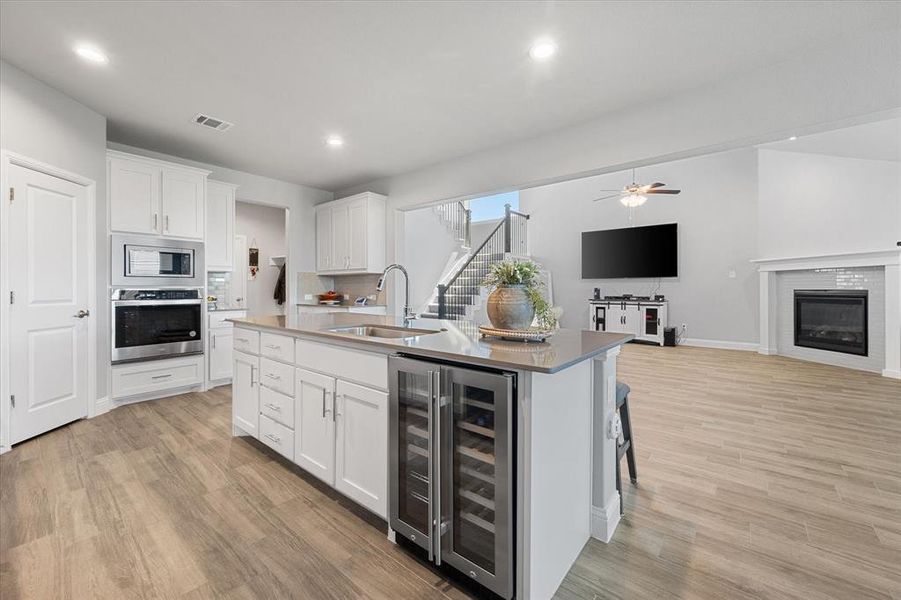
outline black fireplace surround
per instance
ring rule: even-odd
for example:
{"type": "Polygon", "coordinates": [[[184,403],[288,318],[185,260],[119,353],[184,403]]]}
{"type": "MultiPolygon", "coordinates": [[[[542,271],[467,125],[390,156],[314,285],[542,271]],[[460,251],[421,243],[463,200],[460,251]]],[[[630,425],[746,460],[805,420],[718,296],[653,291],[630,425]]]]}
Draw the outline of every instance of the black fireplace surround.
{"type": "Polygon", "coordinates": [[[798,346],[864,356],[868,356],[868,291],[862,290],[794,290],[794,344],[798,346]]]}

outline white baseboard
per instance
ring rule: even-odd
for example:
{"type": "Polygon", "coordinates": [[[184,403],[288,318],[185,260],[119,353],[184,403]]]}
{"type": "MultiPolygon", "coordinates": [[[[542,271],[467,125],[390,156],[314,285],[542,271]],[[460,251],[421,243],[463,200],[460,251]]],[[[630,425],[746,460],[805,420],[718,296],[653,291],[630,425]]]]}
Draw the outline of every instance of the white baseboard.
{"type": "Polygon", "coordinates": [[[887,369],[883,369],[882,374],[884,377],[896,379],[901,379],[901,371],[887,369]]]}
{"type": "Polygon", "coordinates": [[[0,445],[0,455],[1,455],[11,450],[11,447],[6,445],[0,445]]]}
{"type": "Polygon", "coordinates": [[[683,338],[679,341],[679,345],[698,347],[722,349],[748,351],[759,351],[761,346],[756,342],[743,342],[716,340],[712,340],[697,338],[683,338]]]}
{"type": "Polygon", "coordinates": [[[95,403],[95,409],[93,414],[91,418],[101,415],[107,412],[111,409],[111,402],[109,396],[105,396],[97,399],[95,403]]]}
{"type": "Polygon", "coordinates": [[[620,510],[620,496],[618,492],[615,492],[613,497],[608,502],[606,507],[591,506],[591,536],[604,542],[609,543],[621,519],[620,510]]]}
{"type": "Polygon", "coordinates": [[[771,355],[777,355],[779,351],[775,348],[771,348],[759,347],[757,351],[758,351],[759,354],[764,355],[770,356],[771,355]]]}

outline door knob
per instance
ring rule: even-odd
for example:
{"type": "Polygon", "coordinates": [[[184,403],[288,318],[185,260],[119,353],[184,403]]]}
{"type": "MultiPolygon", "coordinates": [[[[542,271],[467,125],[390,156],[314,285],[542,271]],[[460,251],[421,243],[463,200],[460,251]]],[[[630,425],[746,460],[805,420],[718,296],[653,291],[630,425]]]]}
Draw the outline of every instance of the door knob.
{"type": "Polygon", "coordinates": [[[90,312],[87,310],[79,310],[79,312],[72,316],[76,318],[82,319],[90,315],[90,312]]]}

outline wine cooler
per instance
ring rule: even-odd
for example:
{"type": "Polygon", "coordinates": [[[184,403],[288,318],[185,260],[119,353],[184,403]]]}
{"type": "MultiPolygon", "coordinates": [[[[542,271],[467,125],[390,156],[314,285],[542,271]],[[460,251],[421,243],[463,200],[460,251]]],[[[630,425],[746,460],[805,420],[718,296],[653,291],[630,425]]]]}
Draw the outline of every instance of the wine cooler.
{"type": "Polygon", "coordinates": [[[389,457],[390,481],[390,527],[399,535],[422,547],[436,565],[448,564],[504,598],[512,598],[514,591],[514,520],[512,420],[513,416],[515,374],[488,372],[400,357],[389,359],[390,418],[389,457]]]}

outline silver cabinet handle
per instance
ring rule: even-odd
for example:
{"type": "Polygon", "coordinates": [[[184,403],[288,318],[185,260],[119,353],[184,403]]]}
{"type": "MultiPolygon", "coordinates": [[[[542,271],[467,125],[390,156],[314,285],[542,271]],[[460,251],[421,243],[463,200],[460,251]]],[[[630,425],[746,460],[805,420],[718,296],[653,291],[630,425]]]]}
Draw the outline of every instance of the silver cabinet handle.
{"type": "Polygon", "coordinates": [[[277,444],[281,444],[280,437],[279,437],[272,434],[265,434],[265,437],[277,444]]]}
{"type": "Polygon", "coordinates": [[[77,318],[82,319],[90,315],[90,311],[88,310],[79,310],[73,317],[77,318]]]}
{"type": "MultiPolygon", "coordinates": [[[[434,372],[435,381],[433,387],[434,391],[435,415],[435,429],[437,438],[435,441],[435,462],[438,466],[439,477],[442,472],[443,466],[441,460],[441,439],[442,433],[441,412],[440,369],[434,372]]],[[[442,518],[441,509],[441,502],[440,493],[441,487],[439,484],[438,492],[435,496],[434,532],[433,536],[435,548],[435,564],[441,566],[441,522],[442,518]]]]}
{"type": "Polygon", "coordinates": [[[154,212],[153,217],[153,229],[154,231],[158,230],[158,214],[154,212]]]}
{"type": "Polygon", "coordinates": [[[340,394],[334,394],[332,401],[332,416],[333,422],[336,421],[337,416],[340,414],[337,409],[339,397],[340,398],[344,396],[340,394]]]}
{"type": "Polygon", "coordinates": [[[168,378],[172,376],[172,374],[164,374],[163,375],[151,376],[153,377],[151,378],[155,380],[168,378]]]}
{"type": "Polygon", "coordinates": [[[251,379],[250,384],[251,386],[255,385],[254,378],[255,366],[253,365],[251,365],[251,379]]]}
{"type": "Polygon", "coordinates": [[[165,217],[165,232],[167,232],[168,233],[170,229],[170,222],[168,213],[165,217]]]}
{"type": "Polygon", "coordinates": [[[214,334],[212,337],[211,335],[212,348],[215,349],[216,347],[216,337],[214,334]]]}
{"type": "Polygon", "coordinates": [[[279,412],[281,412],[281,407],[278,407],[280,406],[269,403],[265,403],[264,406],[265,406],[271,410],[279,412]]]}
{"type": "Polygon", "coordinates": [[[236,340],[242,343],[249,343],[249,339],[241,337],[237,337],[236,340]]]}
{"type": "Polygon", "coordinates": [[[266,344],[265,347],[269,349],[278,350],[280,350],[282,346],[278,345],[266,344]]]}
{"type": "Polygon", "coordinates": [[[280,380],[281,378],[281,376],[270,373],[265,373],[265,376],[270,379],[275,380],[280,380]]]}
{"type": "MultiPolygon", "coordinates": [[[[434,552],[435,540],[433,534],[434,515],[433,496],[433,467],[434,457],[431,456],[434,445],[429,448],[429,456],[427,472],[428,480],[427,493],[428,491],[428,503],[429,533],[430,541],[428,551],[428,557],[430,562],[434,560],[434,552]]],[[[434,444],[433,410],[434,401],[434,371],[429,370],[428,373],[428,409],[427,413],[428,423],[428,438],[431,444],[434,444]]]]}

